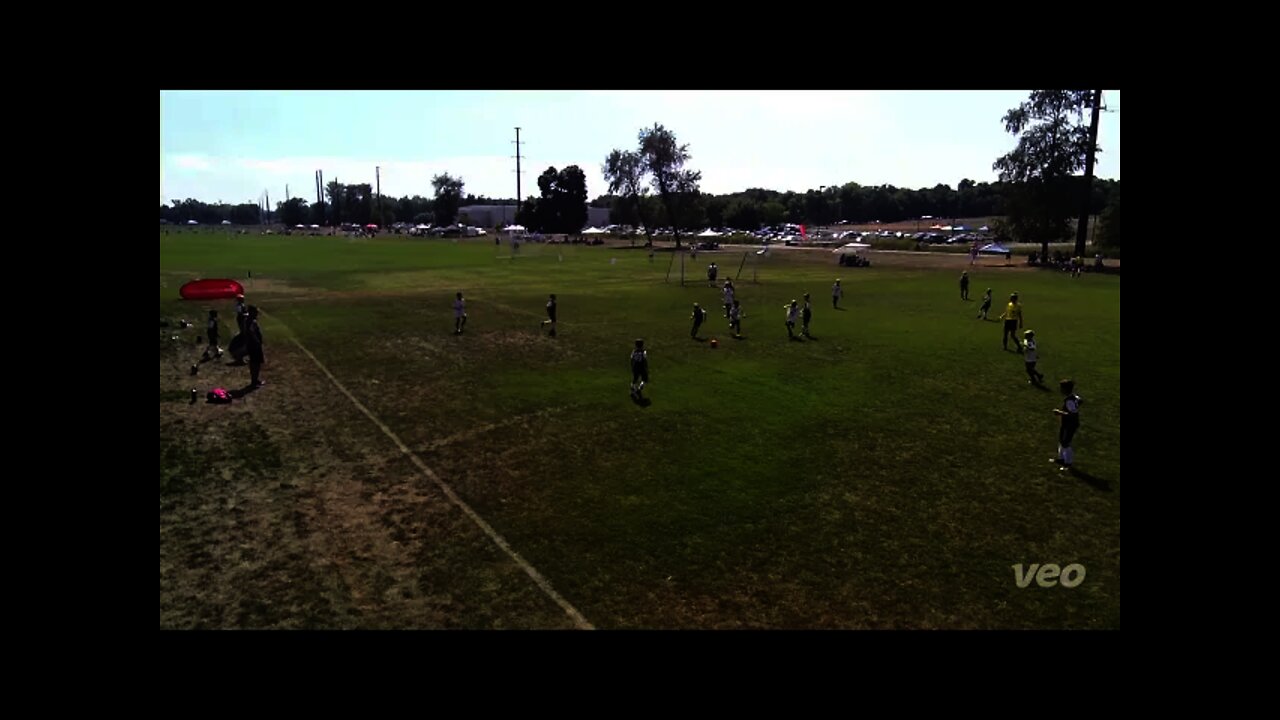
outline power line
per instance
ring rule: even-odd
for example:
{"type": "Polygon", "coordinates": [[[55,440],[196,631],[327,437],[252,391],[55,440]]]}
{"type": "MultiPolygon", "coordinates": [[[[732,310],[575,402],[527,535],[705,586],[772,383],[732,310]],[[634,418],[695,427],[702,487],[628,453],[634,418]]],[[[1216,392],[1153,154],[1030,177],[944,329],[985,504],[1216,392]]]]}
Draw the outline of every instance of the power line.
{"type": "Polygon", "coordinates": [[[520,152],[520,146],[527,143],[520,142],[520,127],[515,127],[516,133],[516,140],[512,142],[516,145],[516,168],[515,172],[517,176],[517,194],[516,201],[518,210],[523,200],[521,192],[521,176],[523,172],[521,169],[520,161],[523,157],[520,152]]]}

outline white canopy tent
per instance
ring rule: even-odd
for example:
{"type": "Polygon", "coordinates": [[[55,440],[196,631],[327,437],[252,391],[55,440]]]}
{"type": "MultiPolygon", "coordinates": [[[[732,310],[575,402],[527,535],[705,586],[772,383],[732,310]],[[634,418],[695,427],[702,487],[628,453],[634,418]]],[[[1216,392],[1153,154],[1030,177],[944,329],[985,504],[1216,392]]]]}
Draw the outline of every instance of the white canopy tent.
{"type": "Polygon", "coordinates": [[[605,230],[593,227],[588,227],[581,232],[581,234],[586,235],[593,235],[604,234],[607,232],[605,230]]]}
{"type": "Polygon", "coordinates": [[[720,237],[721,235],[713,230],[708,229],[698,234],[697,237],[720,237]]]}
{"type": "Polygon", "coordinates": [[[836,253],[857,252],[858,250],[870,248],[871,244],[864,243],[852,242],[835,249],[831,252],[836,253]]]}

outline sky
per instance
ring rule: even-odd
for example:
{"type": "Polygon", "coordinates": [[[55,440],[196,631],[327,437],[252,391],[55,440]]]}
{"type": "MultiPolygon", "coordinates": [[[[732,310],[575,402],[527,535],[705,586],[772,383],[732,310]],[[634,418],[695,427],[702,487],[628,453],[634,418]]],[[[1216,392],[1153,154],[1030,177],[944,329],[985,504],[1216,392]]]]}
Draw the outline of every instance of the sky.
{"type": "MultiPolygon", "coordinates": [[[[375,184],[375,167],[381,167],[381,188],[384,196],[433,195],[432,176],[445,172],[464,179],[464,193],[504,198],[516,197],[515,126],[521,127],[521,191],[525,197],[538,194],[536,179],[548,167],[579,166],[585,172],[589,198],[607,193],[600,167],[611,149],[636,149],[639,130],[657,123],[672,131],[692,156],[686,167],[702,172],[701,190],[721,195],[755,187],[798,192],[851,182],[916,189],[943,184],[955,187],[961,180],[996,181],[991,163],[1016,145],[1016,137],[1006,132],[1000,118],[1029,97],[1026,91],[160,91],[160,204],[191,197],[206,202],[255,203],[268,192],[273,207],[288,194],[315,201],[314,170],[323,170],[325,182],[375,184]]],[[[1120,177],[1120,91],[1104,91],[1096,176],[1115,179],[1120,177]]]]}

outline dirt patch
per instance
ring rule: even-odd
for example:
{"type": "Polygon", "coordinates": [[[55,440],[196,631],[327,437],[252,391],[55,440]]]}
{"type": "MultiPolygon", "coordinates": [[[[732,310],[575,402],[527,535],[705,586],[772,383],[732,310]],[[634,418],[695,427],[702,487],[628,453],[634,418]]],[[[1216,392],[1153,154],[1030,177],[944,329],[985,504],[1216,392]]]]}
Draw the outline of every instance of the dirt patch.
{"type": "Polygon", "coordinates": [[[248,381],[248,368],[205,362],[196,377],[188,375],[197,348],[175,348],[161,354],[160,627],[164,628],[571,628],[569,618],[362,414],[340,393],[304,354],[284,342],[274,345],[262,374],[269,384],[228,405],[205,405],[202,393],[213,385],[241,389],[248,381]],[[201,397],[195,405],[188,400],[192,386],[201,397]]]}
{"type": "Polygon", "coordinates": [[[542,337],[531,332],[494,331],[479,334],[480,341],[486,346],[494,348],[503,353],[518,353],[536,347],[543,347],[542,337]]]}

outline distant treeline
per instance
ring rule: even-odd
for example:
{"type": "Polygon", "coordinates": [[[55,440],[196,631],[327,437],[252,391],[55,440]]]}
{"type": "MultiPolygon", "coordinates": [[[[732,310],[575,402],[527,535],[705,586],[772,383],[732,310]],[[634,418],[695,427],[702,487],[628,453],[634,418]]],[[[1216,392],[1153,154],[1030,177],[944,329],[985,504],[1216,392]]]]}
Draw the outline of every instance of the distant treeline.
{"type": "MultiPolygon", "coordinates": [[[[943,184],[915,190],[890,186],[864,186],[854,183],[811,190],[802,193],[755,189],[724,195],[700,193],[682,203],[681,227],[727,227],[748,230],[788,222],[826,226],[841,221],[891,223],[930,215],[936,218],[1004,216],[1010,184],[963,181],[955,188],[943,184]]],[[[339,202],[310,203],[300,196],[276,203],[269,221],[289,225],[301,224],[376,223],[383,225],[396,222],[433,223],[435,199],[416,195],[397,198],[383,197],[380,205],[369,184],[329,186],[327,195],[339,198],[339,202]]],[[[217,224],[225,220],[238,225],[259,224],[267,220],[257,204],[210,204],[192,198],[161,206],[161,219],[177,225],[193,220],[203,224],[217,224]]],[[[1119,181],[1094,179],[1089,212],[1100,215],[1113,199],[1118,203],[1119,181]]],[[[586,204],[612,209],[611,219],[614,223],[640,225],[633,209],[618,205],[614,196],[604,195],[586,204]]],[[[651,227],[671,224],[663,204],[650,195],[642,208],[651,227]]],[[[517,205],[515,199],[465,195],[459,205],[517,205]]]]}
{"type": "MultiPolygon", "coordinates": [[[[251,203],[234,205],[225,203],[208,203],[191,198],[160,206],[160,219],[173,224],[184,224],[191,220],[204,224],[219,224],[225,220],[238,225],[254,225],[268,222],[289,225],[303,224],[336,225],[341,223],[376,224],[383,225],[399,222],[430,223],[435,220],[435,199],[419,196],[396,198],[384,196],[380,205],[369,184],[333,186],[330,182],[327,195],[340,198],[336,203],[329,200],[316,204],[300,196],[277,202],[268,217],[258,205],[251,203]]],[[[516,205],[515,199],[493,199],[467,194],[460,205],[516,205]]]]}
{"type": "MultiPolygon", "coordinates": [[[[890,186],[862,186],[854,183],[811,190],[803,193],[753,189],[726,195],[701,194],[682,203],[688,215],[680,220],[683,227],[727,227],[748,230],[785,223],[829,225],[842,221],[861,223],[877,221],[889,223],[929,216],[937,218],[1001,216],[1006,214],[1006,183],[977,183],[964,179],[957,188],[943,185],[915,190],[890,186]]],[[[1090,207],[1091,214],[1100,214],[1118,191],[1119,181],[1094,179],[1090,207]]],[[[614,208],[611,221],[625,224],[637,224],[637,218],[627,217],[626,209],[613,203],[610,196],[593,201],[594,206],[614,208]]],[[[670,225],[661,202],[650,196],[646,201],[647,220],[654,225],[670,225]]]]}

